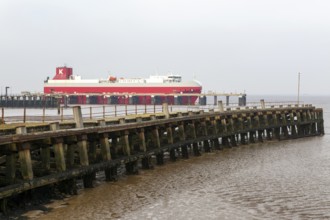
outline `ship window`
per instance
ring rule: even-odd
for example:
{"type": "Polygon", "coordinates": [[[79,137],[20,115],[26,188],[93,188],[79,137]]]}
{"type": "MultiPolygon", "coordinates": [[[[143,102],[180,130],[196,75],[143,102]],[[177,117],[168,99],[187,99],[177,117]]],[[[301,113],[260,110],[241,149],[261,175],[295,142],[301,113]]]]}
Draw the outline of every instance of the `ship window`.
{"type": "Polygon", "coordinates": [[[169,76],[168,79],[169,77],[169,81],[176,82],[181,82],[181,76],[169,76]]]}

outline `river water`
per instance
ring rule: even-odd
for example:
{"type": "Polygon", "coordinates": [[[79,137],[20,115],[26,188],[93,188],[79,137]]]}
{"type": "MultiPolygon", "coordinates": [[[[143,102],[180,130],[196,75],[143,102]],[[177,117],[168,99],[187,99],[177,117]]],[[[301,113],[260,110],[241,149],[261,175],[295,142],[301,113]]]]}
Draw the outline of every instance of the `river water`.
{"type": "Polygon", "coordinates": [[[330,124],[330,97],[306,98],[305,103],[312,103],[324,109],[325,127],[325,136],[285,141],[274,141],[261,144],[260,143],[208,153],[201,156],[175,162],[168,162],[163,166],[157,166],[152,170],[141,170],[139,175],[127,176],[121,176],[117,182],[109,182],[99,181],[93,189],[80,190],[78,195],[46,205],[52,211],[44,212],[36,210],[23,214],[33,219],[54,219],[58,220],[69,219],[180,219],[302,219],[330,219],[330,138],[329,134],[330,124]]]}

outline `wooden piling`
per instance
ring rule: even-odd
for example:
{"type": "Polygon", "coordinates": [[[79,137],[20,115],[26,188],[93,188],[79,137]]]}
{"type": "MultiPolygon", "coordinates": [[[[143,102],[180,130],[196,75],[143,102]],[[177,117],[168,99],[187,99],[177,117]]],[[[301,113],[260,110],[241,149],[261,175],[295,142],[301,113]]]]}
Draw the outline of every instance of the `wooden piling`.
{"type": "MultiPolygon", "coordinates": [[[[27,143],[21,143],[17,146],[18,150],[19,160],[21,168],[21,173],[24,180],[32,180],[33,178],[33,173],[31,157],[30,150],[31,145],[28,141],[27,143]]],[[[26,134],[27,132],[26,127],[24,126],[20,127],[17,127],[16,130],[16,134],[26,134]]]]}
{"type": "MultiPolygon", "coordinates": [[[[56,167],[58,172],[61,172],[66,170],[66,165],[64,153],[63,144],[64,141],[63,138],[54,138],[52,142],[53,142],[54,153],[55,155],[56,167]]],[[[59,130],[59,123],[57,122],[55,123],[51,123],[50,126],[50,130],[53,131],[59,130]]]]}
{"type": "Polygon", "coordinates": [[[78,143],[79,153],[80,165],[84,166],[88,166],[89,165],[88,150],[88,146],[87,139],[88,141],[87,135],[80,135],[82,136],[78,136],[78,143]]]}
{"type": "Polygon", "coordinates": [[[154,147],[158,148],[162,148],[161,147],[160,141],[158,128],[159,127],[155,126],[152,131],[153,135],[153,142],[156,146],[154,147]]]}
{"type": "Polygon", "coordinates": [[[11,184],[15,182],[16,176],[16,170],[17,156],[17,152],[16,154],[17,149],[16,144],[11,144],[7,146],[10,153],[6,155],[6,182],[9,184],[11,184]]]}

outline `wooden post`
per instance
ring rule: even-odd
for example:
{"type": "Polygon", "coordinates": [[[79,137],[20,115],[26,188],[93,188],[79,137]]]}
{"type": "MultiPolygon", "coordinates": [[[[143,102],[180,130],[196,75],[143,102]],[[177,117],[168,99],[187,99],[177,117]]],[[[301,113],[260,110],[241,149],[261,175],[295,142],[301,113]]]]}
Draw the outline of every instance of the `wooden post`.
{"type": "Polygon", "coordinates": [[[26,107],[24,107],[23,114],[23,123],[26,123],[26,107]]]}
{"type": "Polygon", "coordinates": [[[146,148],[146,144],[145,137],[144,128],[141,128],[139,132],[140,146],[140,150],[144,152],[148,151],[147,150],[146,148]]]}
{"type": "Polygon", "coordinates": [[[299,111],[296,113],[297,121],[297,132],[298,136],[301,136],[302,134],[301,119],[301,115],[299,111]]]}
{"type": "Polygon", "coordinates": [[[12,144],[8,146],[9,150],[10,150],[10,154],[7,154],[6,157],[6,179],[8,182],[10,184],[15,182],[16,174],[17,153],[15,153],[17,150],[16,144],[12,144]]]}
{"type": "MultiPolygon", "coordinates": [[[[100,134],[99,140],[100,138],[101,152],[103,161],[107,161],[111,160],[110,145],[108,135],[107,133],[102,133],[104,134],[100,134]]],[[[104,126],[106,125],[104,120],[99,120],[98,123],[99,126],[104,126]]]]}
{"type": "MultiPolygon", "coordinates": [[[[18,150],[19,157],[19,161],[21,166],[21,170],[22,176],[24,180],[32,180],[33,178],[33,173],[31,156],[30,151],[30,143],[21,143],[18,150]]],[[[21,127],[17,127],[16,130],[16,134],[26,134],[26,127],[24,126],[21,127]]]]}
{"type": "Polygon", "coordinates": [[[103,119],[105,119],[105,106],[103,104],[103,119]]]}
{"type": "Polygon", "coordinates": [[[115,117],[117,117],[117,105],[115,105],[114,108],[115,113],[115,117]]]}
{"type": "MultiPolygon", "coordinates": [[[[73,143],[68,144],[67,153],[66,152],[67,162],[67,168],[72,168],[74,166],[75,152],[78,147],[76,143],[72,142],[73,143]]],[[[71,137],[75,139],[77,138],[75,137],[71,137]]]]}
{"type": "MultiPolygon", "coordinates": [[[[168,144],[172,145],[174,143],[173,136],[172,128],[170,124],[169,124],[166,129],[167,136],[167,140],[168,144]]],[[[170,159],[173,161],[177,160],[176,159],[175,149],[171,148],[170,151],[170,159]]]]}
{"type": "Polygon", "coordinates": [[[125,155],[130,156],[131,154],[129,139],[129,132],[127,129],[124,133],[124,136],[122,137],[124,140],[124,144],[123,148],[124,152],[125,155]]]}
{"type": "Polygon", "coordinates": [[[92,107],[90,105],[90,118],[92,121],[92,107]]]}
{"type": "Polygon", "coordinates": [[[107,133],[102,133],[104,134],[100,134],[100,138],[101,152],[103,161],[107,161],[111,160],[110,145],[108,135],[107,133]]]}
{"type": "Polygon", "coordinates": [[[169,112],[168,103],[163,103],[162,106],[162,111],[164,114],[166,119],[170,118],[169,112]]]}
{"type": "Polygon", "coordinates": [[[178,128],[179,128],[179,136],[181,141],[184,141],[185,140],[185,136],[184,125],[182,121],[181,123],[178,128]]]}
{"type": "Polygon", "coordinates": [[[64,118],[64,111],[63,107],[59,108],[61,109],[61,122],[63,122],[64,118]]]}
{"type": "Polygon", "coordinates": [[[218,101],[218,109],[220,113],[223,112],[224,112],[224,108],[223,103],[222,101],[218,101]]]}
{"type": "Polygon", "coordinates": [[[4,108],[2,106],[2,115],[1,113],[2,122],[5,123],[4,116],[4,108]]]}
{"type": "Polygon", "coordinates": [[[45,107],[43,107],[43,114],[42,121],[44,124],[45,120],[45,107]]]}
{"type": "Polygon", "coordinates": [[[173,136],[172,127],[169,125],[167,128],[167,136],[168,144],[173,144],[173,136]]]}
{"type": "MultiPolygon", "coordinates": [[[[53,141],[53,145],[55,156],[56,165],[57,171],[61,172],[66,170],[66,166],[64,153],[63,142],[63,138],[55,138],[53,141]]],[[[50,130],[53,131],[59,130],[59,123],[57,122],[50,124],[50,130]]]]}
{"type": "MultiPolygon", "coordinates": [[[[88,155],[87,146],[87,135],[83,135],[79,137],[78,143],[79,151],[80,163],[82,166],[86,166],[89,165],[88,155]]],[[[73,107],[73,111],[74,119],[76,124],[76,128],[82,128],[84,127],[82,115],[81,108],[80,106],[75,106],[73,107]]]]}
{"type": "Polygon", "coordinates": [[[87,166],[89,165],[88,152],[87,147],[88,149],[87,139],[87,135],[83,135],[78,137],[78,144],[79,152],[80,164],[83,166],[87,166]]]}
{"type": "Polygon", "coordinates": [[[221,121],[221,130],[223,134],[227,134],[228,130],[227,129],[227,123],[225,118],[222,118],[221,121]]]}
{"type": "Polygon", "coordinates": [[[266,107],[265,108],[265,103],[264,99],[262,99],[260,100],[261,108],[261,109],[265,109],[266,107]]]}
{"type": "MultiPolygon", "coordinates": [[[[197,136],[195,124],[193,121],[190,126],[191,131],[191,135],[194,140],[198,139],[197,138],[197,136]]],[[[198,143],[197,142],[193,142],[193,150],[194,156],[201,156],[201,154],[198,147],[198,143]]]]}
{"type": "Polygon", "coordinates": [[[291,136],[295,137],[297,135],[296,128],[294,120],[294,115],[292,111],[290,114],[290,118],[291,132],[291,136]]]}
{"type": "Polygon", "coordinates": [[[73,114],[76,126],[76,128],[83,128],[83,126],[84,128],[82,115],[81,108],[80,106],[74,106],[73,109],[73,114]]]}
{"type": "Polygon", "coordinates": [[[157,125],[152,131],[153,137],[153,141],[157,148],[160,148],[161,147],[158,128],[157,125]]]}

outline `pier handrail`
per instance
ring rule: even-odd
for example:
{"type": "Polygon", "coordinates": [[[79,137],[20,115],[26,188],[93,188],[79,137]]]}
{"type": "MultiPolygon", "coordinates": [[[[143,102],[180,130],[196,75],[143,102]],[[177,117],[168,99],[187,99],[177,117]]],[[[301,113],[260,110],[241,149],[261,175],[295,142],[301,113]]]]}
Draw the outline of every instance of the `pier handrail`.
{"type": "MultiPolygon", "coordinates": [[[[57,109],[29,109],[25,108],[19,110],[22,112],[10,113],[11,109],[2,108],[0,122],[5,123],[15,123],[38,122],[53,122],[57,121],[61,122],[71,120],[73,120],[72,107],[76,105],[71,105],[66,107],[62,106],[57,109]],[[40,111],[37,114],[36,111],[40,111]]],[[[154,114],[162,112],[162,105],[121,105],[82,105],[82,114],[84,119],[96,120],[97,119],[131,115],[149,114],[152,113],[154,114]]],[[[202,110],[206,112],[218,110],[218,106],[212,105],[169,105],[169,112],[196,111],[200,111],[202,110]]],[[[286,101],[284,102],[264,102],[265,108],[299,107],[304,107],[305,105],[302,101],[298,104],[294,101],[286,101]]],[[[237,103],[231,103],[228,105],[223,105],[224,111],[252,108],[258,109],[262,108],[261,102],[249,102],[245,106],[241,106],[237,103]]]]}

